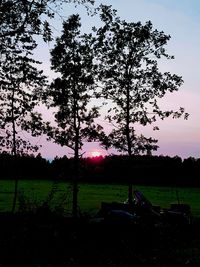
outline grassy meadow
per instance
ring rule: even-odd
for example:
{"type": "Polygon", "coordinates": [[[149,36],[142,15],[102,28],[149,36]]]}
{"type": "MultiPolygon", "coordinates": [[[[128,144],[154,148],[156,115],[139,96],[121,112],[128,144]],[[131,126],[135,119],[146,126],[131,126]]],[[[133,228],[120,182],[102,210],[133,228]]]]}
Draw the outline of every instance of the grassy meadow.
{"type": "MultiPolygon", "coordinates": [[[[72,189],[70,183],[60,182],[55,185],[52,181],[48,181],[36,180],[32,181],[24,180],[20,180],[18,189],[21,195],[31,204],[39,204],[48,199],[50,199],[49,203],[52,207],[59,206],[62,202],[65,209],[66,214],[71,211],[72,189]],[[49,197],[49,192],[51,192],[53,186],[55,186],[54,193],[49,197]]],[[[80,184],[79,189],[78,200],[79,208],[82,213],[89,213],[93,215],[99,210],[102,201],[108,202],[117,201],[124,202],[127,198],[128,187],[126,185],[110,184],[80,184]]],[[[200,216],[200,188],[177,188],[167,187],[145,186],[140,186],[136,185],[135,189],[142,191],[145,196],[151,201],[153,205],[159,205],[163,208],[169,207],[171,203],[177,203],[179,198],[180,203],[186,203],[190,204],[193,216],[200,216]]],[[[0,212],[6,211],[10,211],[12,207],[12,203],[14,187],[14,181],[4,181],[3,179],[0,183],[0,212]]],[[[19,208],[20,203],[18,203],[19,208]]]]}

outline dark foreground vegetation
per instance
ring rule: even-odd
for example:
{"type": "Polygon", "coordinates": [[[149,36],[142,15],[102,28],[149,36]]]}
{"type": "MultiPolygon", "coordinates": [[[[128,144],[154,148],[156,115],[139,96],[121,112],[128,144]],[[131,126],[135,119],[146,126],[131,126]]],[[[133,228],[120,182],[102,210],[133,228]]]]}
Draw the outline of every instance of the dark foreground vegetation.
{"type": "MultiPolygon", "coordinates": [[[[179,157],[159,156],[119,156],[113,155],[113,156],[90,158],[82,158],[80,165],[80,182],[105,183],[124,183],[131,182],[134,184],[146,185],[173,186],[200,186],[200,180],[198,174],[200,171],[200,159],[188,158],[183,160],[179,157]]],[[[74,159],[65,157],[60,158],[56,158],[51,162],[39,156],[27,155],[14,157],[11,155],[3,152],[0,156],[0,179],[27,179],[31,180],[35,179],[44,180],[58,180],[69,181],[73,179],[74,159]]]]}
{"type": "MultiPolygon", "coordinates": [[[[89,214],[74,218],[57,215],[43,206],[35,212],[22,211],[14,214],[4,212],[0,214],[0,266],[5,267],[9,266],[32,267],[93,266],[124,267],[129,266],[180,267],[184,266],[195,267],[200,266],[200,221],[198,217],[193,218],[191,224],[173,224],[166,222],[160,224],[152,223],[146,218],[137,223],[121,221],[98,221],[98,218],[91,218],[89,214]]],[[[166,185],[170,184],[183,186],[192,185],[200,186],[200,181],[195,173],[200,167],[200,160],[190,158],[183,161],[177,157],[173,158],[160,156],[135,156],[131,157],[121,156],[111,156],[103,158],[82,158],[81,163],[81,177],[82,181],[110,183],[109,182],[124,183],[131,180],[135,183],[166,185]]],[[[19,156],[15,158],[3,152],[0,156],[1,179],[11,179],[15,178],[26,179],[49,179],[70,180],[73,172],[73,159],[64,158],[56,158],[51,162],[39,156],[19,156]]]]}
{"type": "Polygon", "coordinates": [[[3,213],[0,217],[0,234],[1,238],[0,249],[0,266],[30,266],[39,267],[54,266],[56,267],[67,266],[152,266],[156,267],[187,266],[197,267],[200,263],[200,234],[199,230],[200,222],[197,218],[192,225],[189,225],[180,227],[175,225],[151,226],[145,223],[139,225],[117,224],[105,224],[93,223],[86,218],[76,219],[55,217],[52,215],[37,214],[39,215],[12,215],[3,213]]]}

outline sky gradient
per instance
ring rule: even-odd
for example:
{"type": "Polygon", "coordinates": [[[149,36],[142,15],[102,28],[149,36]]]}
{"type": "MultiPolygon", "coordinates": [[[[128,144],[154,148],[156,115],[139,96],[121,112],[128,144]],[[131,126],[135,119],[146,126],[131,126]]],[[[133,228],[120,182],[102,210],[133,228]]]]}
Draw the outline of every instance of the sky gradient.
{"type": "MultiPolygon", "coordinates": [[[[200,158],[200,80],[199,69],[200,55],[199,51],[200,47],[200,1],[196,0],[128,0],[104,0],[96,1],[96,5],[102,3],[110,5],[117,10],[120,17],[130,22],[145,21],[151,20],[154,28],[171,35],[171,39],[166,47],[169,54],[175,56],[175,60],[170,60],[161,63],[159,68],[163,71],[167,71],[174,73],[183,77],[184,82],[179,91],[166,96],[162,102],[163,107],[170,109],[171,108],[177,109],[184,106],[186,112],[190,114],[188,120],[180,119],[167,119],[159,123],[160,130],[156,132],[144,127],[137,129],[148,136],[152,136],[158,139],[159,149],[152,154],[162,155],[179,156],[183,158],[192,157],[200,158]]],[[[65,147],[61,148],[60,146],[45,141],[45,136],[38,138],[37,142],[43,146],[40,150],[43,157],[52,158],[65,155],[70,156],[70,150],[65,147]]],[[[75,9],[70,4],[62,11],[62,15],[66,17],[74,13],[80,13],[82,18],[83,31],[88,31],[94,25],[99,23],[97,18],[92,18],[88,17],[84,8],[80,7],[75,9]]],[[[35,56],[43,62],[42,68],[51,79],[55,75],[50,71],[49,54],[49,48],[53,48],[53,43],[47,45],[41,43],[36,51],[35,56]]],[[[86,156],[90,156],[93,150],[98,150],[103,154],[109,154],[116,152],[112,150],[107,152],[98,146],[98,143],[86,143],[83,149],[86,156]]],[[[62,21],[58,17],[54,24],[54,36],[60,36],[62,21]]],[[[49,115],[44,108],[41,108],[47,119],[49,115]]]]}

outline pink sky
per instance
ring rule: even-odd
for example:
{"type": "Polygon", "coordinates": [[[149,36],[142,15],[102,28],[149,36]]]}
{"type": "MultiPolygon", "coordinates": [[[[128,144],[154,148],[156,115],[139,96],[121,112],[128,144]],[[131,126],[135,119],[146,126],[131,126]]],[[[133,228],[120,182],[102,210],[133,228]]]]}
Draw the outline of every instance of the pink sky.
{"type": "MultiPolygon", "coordinates": [[[[199,68],[200,56],[199,50],[200,44],[200,1],[192,0],[188,1],[184,0],[180,1],[168,0],[169,1],[159,0],[106,0],[100,1],[96,0],[96,4],[102,3],[111,5],[118,10],[119,16],[129,21],[140,21],[144,22],[148,20],[152,21],[154,28],[161,30],[172,37],[167,47],[169,53],[175,56],[174,61],[162,62],[160,65],[161,70],[165,70],[183,76],[184,84],[179,91],[172,94],[163,99],[163,107],[178,109],[181,105],[190,115],[188,120],[180,119],[175,120],[169,119],[159,123],[160,131],[153,132],[147,128],[142,128],[142,132],[147,135],[152,136],[158,139],[158,144],[160,147],[155,154],[159,154],[173,156],[177,155],[183,158],[191,156],[196,157],[200,157],[200,92],[199,88],[200,82],[199,68]]],[[[39,141],[43,146],[40,151],[43,157],[52,158],[65,155],[70,156],[70,150],[45,141],[45,137],[41,137],[39,141]]],[[[67,5],[67,10],[63,10],[63,15],[67,16],[73,13],[79,12],[82,17],[83,30],[86,31],[97,22],[95,18],[92,19],[87,16],[85,10],[81,7],[75,10],[71,5],[67,5]]],[[[43,68],[51,80],[54,75],[50,69],[48,49],[53,45],[40,45],[36,53],[36,57],[43,62],[43,68]]],[[[85,156],[89,156],[93,150],[98,150],[103,154],[116,152],[112,150],[107,152],[98,146],[98,143],[86,143],[83,150],[85,156]]],[[[54,32],[54,36],[59,35],[59,31],[61,27],[61,21],[58,19],[53,26],[58,30],[54,32]]],[[[47,112],[44,116],[49,117],[47,112]]]]}

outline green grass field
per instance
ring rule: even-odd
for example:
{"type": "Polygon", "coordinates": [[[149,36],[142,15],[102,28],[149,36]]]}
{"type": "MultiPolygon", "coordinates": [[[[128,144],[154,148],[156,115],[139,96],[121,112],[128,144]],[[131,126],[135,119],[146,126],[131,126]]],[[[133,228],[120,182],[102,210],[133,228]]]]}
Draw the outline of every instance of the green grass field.
{"type": "MultiPolygon", "coordinates": [[[[80,184],[78,198],[80,212],[94,214],[99,210],[102,201],[108,202],[117,201],[124,202],[127,198],[127,192],[128,188],[126,185],[86,184],[80,184]]],[[[142,191],[145,196],[151,201],[153,205],[159,205],[163,208],[169,207],[171,203],[177,203],[177,196],[178,196],[180,203],[188,203],[191,207],[193,216],[200,216],[200,188],[176,188],[166,187],[144,186],[135,186],[135,189],[142,191]]],[[[21,192],[32,202],[40,203],[46,199],[52,188],[53,182],[49,181],[27,181],[19,181],[19,192],[21,192]]],[[[14,189],[14,181],[0,181],[0,211],[10,211],[12,206],[13,193],[14,189]]],[[[59,204],[64,195],[66,198],[66,210],[70,211],[71,207],[72,191],[69,183],[59,182],[56,188],[56,191],[50,205],[54,206],[59,204]]]]}

